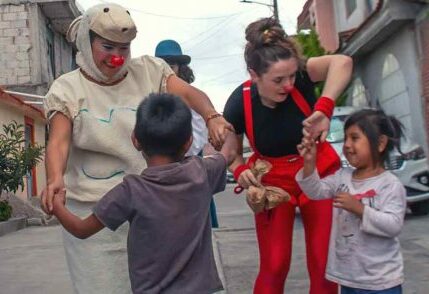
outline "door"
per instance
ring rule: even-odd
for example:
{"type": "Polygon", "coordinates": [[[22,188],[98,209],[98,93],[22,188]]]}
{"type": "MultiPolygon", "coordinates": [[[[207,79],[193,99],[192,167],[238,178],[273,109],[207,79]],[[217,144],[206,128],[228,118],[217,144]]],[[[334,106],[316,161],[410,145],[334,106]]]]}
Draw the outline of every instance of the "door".
{"type": "MultiPolygon", "coordinates": [[[[29,199],[32,197],[37,195],[36,174],[36,170],[34,166],[27,174],[26,176],[26,180],[27,198],[29,199]]],[[[26,117],[25,118],[25,146],[26,148],[30,145],[34,144],[34,120],[30,118],[26,117]]]]}

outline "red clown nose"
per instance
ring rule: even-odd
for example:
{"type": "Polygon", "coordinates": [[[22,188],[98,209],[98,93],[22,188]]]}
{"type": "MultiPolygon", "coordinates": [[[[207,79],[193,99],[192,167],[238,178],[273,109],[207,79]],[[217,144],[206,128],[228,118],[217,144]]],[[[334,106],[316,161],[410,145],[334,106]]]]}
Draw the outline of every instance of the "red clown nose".
{"type": "Polygon", "coordinates": [[[112,54],[110,62],[113,66],[118,67],[122,66],[124,64],[125,58],[123,56],[119,56],[113,55],[112,54]]]}
{"type": "Polygon", "coordinates": [[[291,85],[287,85],[289,86],[284,86],[283,88],[285,92],[289,93],[293,88],[295,86],[291,85]]]}

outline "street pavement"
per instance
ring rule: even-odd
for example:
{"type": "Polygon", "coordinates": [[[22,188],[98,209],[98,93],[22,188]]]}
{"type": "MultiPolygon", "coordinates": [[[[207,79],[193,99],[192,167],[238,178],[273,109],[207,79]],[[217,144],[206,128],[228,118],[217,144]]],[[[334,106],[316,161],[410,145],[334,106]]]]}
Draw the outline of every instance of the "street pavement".
{"type": "MultiPolygon", "coordinates": [[[[56,293],[69,294],[73,293],[67,270],[61,236],[60,226],[34,226],[0,237],[0,294],[52,294],[56,293]]],[[[243,195],[235,196],[232,191],[233,185],[228,185],[227,190],[215,196],[220,227],[213,231],[215,253],[219,266],[219,271],[222,277],[227,293],[252,293],[253,282],[258,270],[258,252],[252,214],[245,201],[243,195]]],[[[405,275],[404,294],[429,294],[429,216],[415,217],[407,215],[404,229],[400,236],[405,262],[405,275]]],[[[285,293],[300,294],[308,293],[308,279],[305,263],[305,250],[302,224],[298,213],[294,230],[293,258],[289,275],[285,288],[285,293]]]]}
{"type": "MultiPolygon", "coordinates": [[[[232,192],[233,185],[228,185],[226,191],[215,196],[217,207],[220,228],[214,230],[214,238],[219,251],[226,288],[228,293],[252,293],[253,283],[256,277],[259,265],[257,244],[252,213],[245,202],[244,194],[237,196],[232,192]]],[[[429,294],[429,215],[417,217],[407,214],[404,227],[400,237],[405,267],[405,281],[403,289],[404,294],[429,294]]],[[[300,294],[307,294],[309,288],[308,277],[306,268],[305,247],[302,222],[299,214],[297,214],[294,230],[292,261],[288,278],[285,287],[285,293],[300,294]]]]}

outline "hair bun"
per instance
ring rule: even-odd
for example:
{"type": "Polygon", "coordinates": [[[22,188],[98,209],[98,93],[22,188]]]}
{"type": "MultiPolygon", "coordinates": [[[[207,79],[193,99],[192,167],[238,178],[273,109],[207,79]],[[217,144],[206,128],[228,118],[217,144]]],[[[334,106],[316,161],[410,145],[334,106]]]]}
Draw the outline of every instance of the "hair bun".
{"type": "Polygon", "coordinates": [[[245,33],[246,39],[250,45],[256,48],[266,45],[280,43],[284,42],[287,38],[287,35],[282,27],[279,23],[274,17],[259,20],[252,23],[247,27],[245,33]]]}

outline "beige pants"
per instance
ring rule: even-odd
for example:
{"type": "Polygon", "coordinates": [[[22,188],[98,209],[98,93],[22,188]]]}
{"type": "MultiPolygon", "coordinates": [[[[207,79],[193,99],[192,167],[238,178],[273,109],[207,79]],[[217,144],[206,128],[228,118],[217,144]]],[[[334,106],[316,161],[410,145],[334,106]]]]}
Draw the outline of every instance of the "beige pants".
{"type": "MultiPolygon", "coordinates": [[[[63,241],[69,270],[73,287],[76,293],[81,294],[127,294],[131,293],[131,289],[128,270],[127,253],[126,243],[129,226],[127,222],[114,232],[106,228],[85,240],[79,239],[73,236],[63,229],[63,241]]],[[[82,218],[86,217],[91,214],[95,202],[82,202],[68,199],[67,203],[67,207],[74,213],[82,218]]]]}

